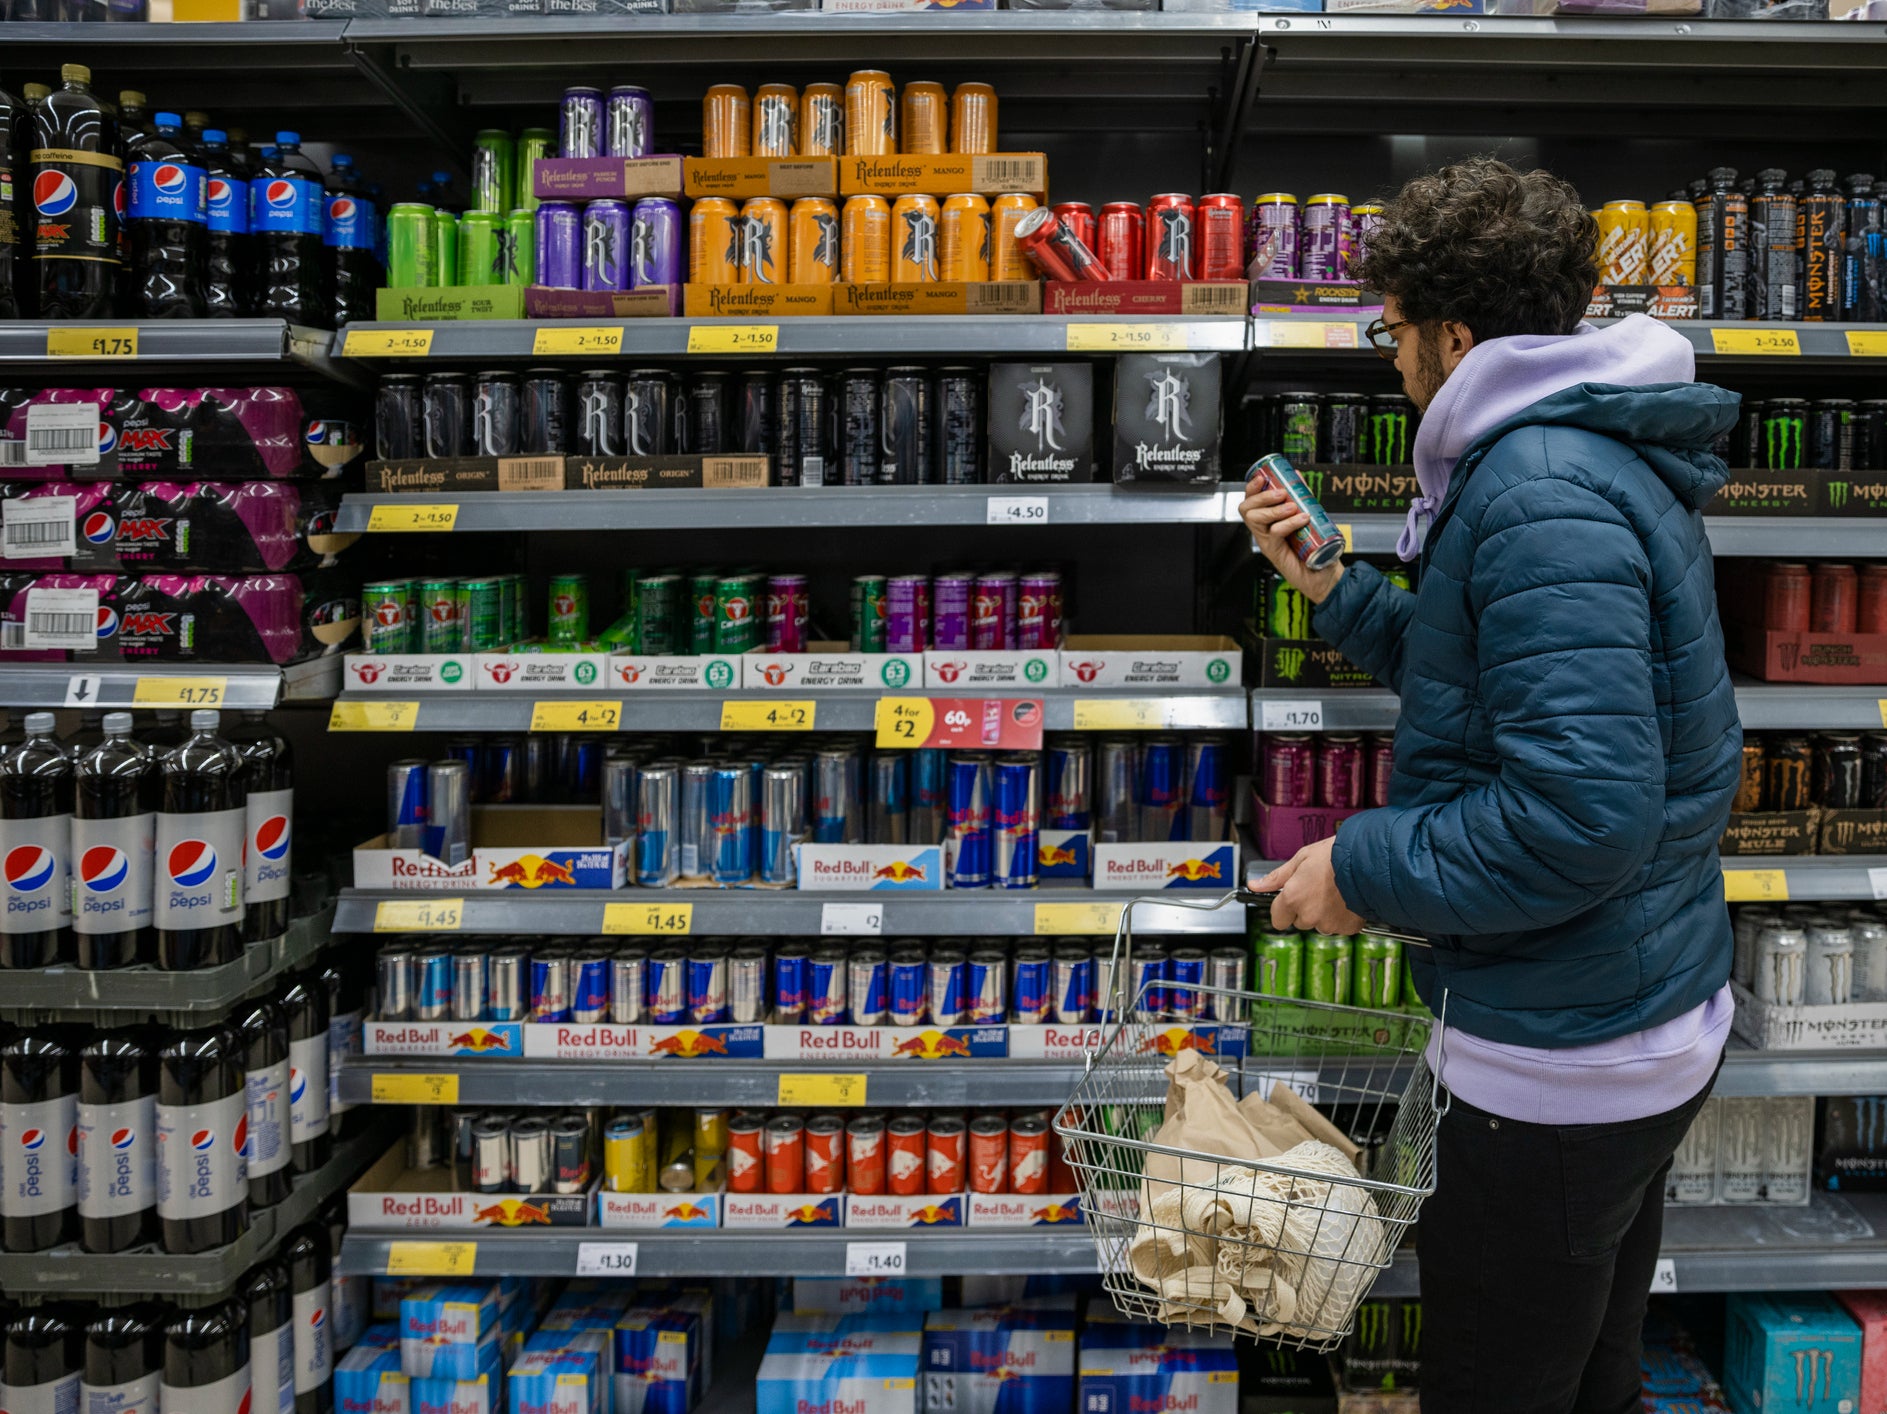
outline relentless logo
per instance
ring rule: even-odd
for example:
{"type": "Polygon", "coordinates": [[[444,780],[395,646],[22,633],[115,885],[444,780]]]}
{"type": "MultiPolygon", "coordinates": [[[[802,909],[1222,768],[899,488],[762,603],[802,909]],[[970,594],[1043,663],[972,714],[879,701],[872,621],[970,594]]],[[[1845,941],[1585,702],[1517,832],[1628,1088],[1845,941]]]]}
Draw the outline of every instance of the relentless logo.
{"type": "Polygon", "coordinates": [[[568,100],[562,105],[561,118],[564,131],[563,151],[572,153],[601,155],[603,146],[598,121],[599,107],[580,98],[568,100]]]}
{"type": "Polygon", "coordinates": [[[613,453],[615,439],[610,425],[611,399],[609,385],[600,380],[584,385],[580,395],[580,441],[606,454],[613,453]]]}
{"type": "Polygon", "coordinates": [[[1064,399],[1060,387],[1041,377],[1036,382],[1023,386],[1023,410],[1019,423],[1020,429],[1036,439],[1038,453],[1064,450],[1062,439],[1065,435],[1063,424],[1064,399]]]}
{"type": "Polygon", "coordinates": [[[631,224],[631,265],[634,284],[638,286],[657,283],[654,277],[654,264],[657,258],[658,233],[655,222],[639,215],[631,224]]]}
{"type": "Polygon", "coordinates": [[[844,109],[842,100],[825,94],[816,94],[806,98],[808,132],[802,135],[805,151],[813,153],[839,154],[844,148],[844,109]]]}
{"type": "Polygon", "coordinates": [[[836,214],[817,213],[813,217],[817,234],[812,258],[815,264],[837,271],[839,264],[841,227],[839,218],[836,214]]]}
{"type": "Polygon", "coordinates": [[[650,380],[635,378],[625,387],[624,406],[624,430],[628,453],[632,455],[654,455],[659,453],[664,399],[659,396],[660,385],[650,380]]]}
{"type": "Polygon", "coordinates": [[[1190,381],[1179,376],[1169,367],[1146,375],[1150,388],[1150,397],[1145,416],[1172,441],[1184,440],[1190,433],[1190,381]]]}
{"type": "Polygon", "coordinates": [[[768,95],[759,99],[754,136],[756,155],[791,155],[796,151],[795,114],[793,100],[775,95],[768,95]]]}
{"type": "Polygon", "coordinates": [[[1193,223],[1189,213],[1181,208],[1169,207],[1159,210],[1160,228],[1157,245],[1158,259],[1170,269],[1180,272],[1190,272],[1193,266],[1193,223]]]}
{"type": "Polygon", "coordinates": [[[937,280],[937,219],[928,211],[917,209],[904,212],[905,231],[900,258],[917,270],[922,281],[931,282],[937,280]]]}
{"type": "Polygon", "coordinates": [[[621,253],[619,249],[615,229],[610,220],[600,219],[586,219],[583,230],[585,248],[584,268],[600,276],[605,287],[614,283],[613,275],[620,269],[621,253]]]}
{"type": "Polygon", "coordinates": [[[613,152],[629,155],[640,155],[647,152],[649,144],[647,125],[648,110],[641,101],[612,102],[607,119],[610,131],[610,145],[613,152]]]}
{"type": "Polygon", "coordinates": [[[511,230],[501,228],[495,234],[495,241],[490,273],[494,284],[511,284],[530,283],[523,280],[519,264],[519,243],[517,234],[511,230]]]}

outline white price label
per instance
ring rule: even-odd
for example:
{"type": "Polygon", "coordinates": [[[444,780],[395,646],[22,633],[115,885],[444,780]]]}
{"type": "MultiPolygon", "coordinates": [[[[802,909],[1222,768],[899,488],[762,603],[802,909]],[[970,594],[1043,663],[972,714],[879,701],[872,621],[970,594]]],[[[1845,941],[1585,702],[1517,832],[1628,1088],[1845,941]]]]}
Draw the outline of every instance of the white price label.
{"type": "Polygon", "coordinates": [[[846,1246],[846,1276],[869,1276],[902,1277],[907,1271],[906,1243],[902,1241],[884,1242],[848,1242],[846,1246]]]}
{"type": "Polygon", "coordinates": [[[26,411],[26,466],[91,466],[99,462],[100,409],[95,403],[87,402],[75,404],[33,404],[26,411]]]}
{"type": "Polygon", "coordinates": [[[1315,1069],[1267,1071],[1245,1081],[1244,1093],[1269,1097],[1273,1083],[1282,1083],[1286,1088],[1295,1092],[1308,1103],[1314,1105],[1319,1103],[1320,1072],[1315,1069]]]}
{"type": "Polygon", "coordinates": [[[1672,1258],[1662,1257],[1657,1260],[1649,1290],[1654,1295],[1671,1295],[1677,1293],[1678,1287],[1675,1262],[1672,1258]]]}
{"type": "Polygon", "coordinates": [[[65,706],[88,708],[97,706],[102,679],[98,676],[88,675],[74,675],[68,679],[65,697],[65,706]]]}
{"type": "Polygon", "coordinates": [[[990,525],[1042,525],[1048,523],[1048,497],[992,497],[988,499],[986,523],[990,525]]]}
{"type": "Polygon", "coordinates": [[[1265,700],[1261,702],[1260,729],[1269,732],[1301,732],[1322,730],[1323,726],[1322,703],[1317,700],[1291,700],[1285,701],[1265,700]]]}
{"type": "Polygon", "coordinates": [[[1868,873],[1869,881],[1872,897],[1876,900],[1887,900],[1887,868],[1869,868],[1868,873]]]}
{"type": "Polygon", "coordinates": [[[0,501],[0,552],[8,559],[65,558],[76,554],[76,500],[70,496],[55,495],[0,501]]]}
{"type": "Polygon", "coordinates": [[[580,1276],[607,1276],[630,1277],[637,1275],[638,1247],[637,1242],[603,1241],[585,1241],[578,1244],[576,1274],[580,1276]]]}
{"type": "Polygon", "coordinates": [[[828,903],[822,905],[820,931],[822,935],[856,935],[877,936],[883,933],[883,907],[876,904],[848,904],[828,903]]]}
{"type": "Polygon", "coordinates": [[[26,619],[22,646],[28,649],[45,649],[93,652],[97,650],[99,591],[95,589],[49,589],[33,588],[26,595],[26,619]]]}

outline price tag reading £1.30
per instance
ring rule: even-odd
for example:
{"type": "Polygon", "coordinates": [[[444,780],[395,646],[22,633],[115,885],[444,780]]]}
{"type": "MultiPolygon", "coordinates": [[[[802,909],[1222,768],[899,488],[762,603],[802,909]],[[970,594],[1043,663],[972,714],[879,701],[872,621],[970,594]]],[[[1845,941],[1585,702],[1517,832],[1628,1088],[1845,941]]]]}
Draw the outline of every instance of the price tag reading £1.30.
{"type": "Polygon", "coordinates": [[[608,1241],[585,1241],[578,1244],[576,1274],[580,1276],[604,1276],[631,1277],[637,1274],[638,1244],[634,1242],[608,1241]]]}
{"type": "Polygon", "coordinates": [[[903,1241],[883,1242],[847,1242],[846,1247],[846,1276],[877,1276],[900,1277],[907,1272],[907,1244],[903,1241]]]}

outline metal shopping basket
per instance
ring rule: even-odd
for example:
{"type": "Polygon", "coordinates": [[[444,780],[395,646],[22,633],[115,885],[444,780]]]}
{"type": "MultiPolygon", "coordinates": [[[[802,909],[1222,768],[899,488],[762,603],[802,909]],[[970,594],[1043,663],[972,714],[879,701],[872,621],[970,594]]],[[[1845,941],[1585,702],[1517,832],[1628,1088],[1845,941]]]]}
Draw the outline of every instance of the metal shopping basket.
{"type": "MultiPolygon", "coordinates": [[[[1217,1036],[1197,1037],[1181,1022],[1148,1007],[1148,987],[1133,988],[1131,916],[1136,903],[1214,910],[1232,903],[1268,905],[1273,895],[1237,890],[1212,900],[1186,901],[1167,895],[1127,902],[1117,929],[1110,983],[1101,1014],[1113,1020],[1075,1092],[1053,1120],[1081,1189],[1084,1218],[1096,1243],[1104,1287],[1123,1314],[1169,1324],[1230,1331],[1313,1351],[1331,1351],[1343,1340],[1379,1271],[1387,1267],[1435,1182],[1435,1138],[1447,1097],[1422,1058],[1435,1022],[1428,1015],[1359,1009],[1208,986],[1196,989],[1219,1028],[1217,1036]],[[1180,1149],[1153,1141],[1167,1113],[1167,1066],[1181,1049],[1207,1049],[1235,1099],[1283,1082],[1332,1116],[1340,1130],[1369,1141],[1362,1175],[1345,1159],[1319,1155],[1301,1165],[1180,1149]]],[[[1427,946],[1423,939],[1391,933],[1406,945],[1427,946]]]]}

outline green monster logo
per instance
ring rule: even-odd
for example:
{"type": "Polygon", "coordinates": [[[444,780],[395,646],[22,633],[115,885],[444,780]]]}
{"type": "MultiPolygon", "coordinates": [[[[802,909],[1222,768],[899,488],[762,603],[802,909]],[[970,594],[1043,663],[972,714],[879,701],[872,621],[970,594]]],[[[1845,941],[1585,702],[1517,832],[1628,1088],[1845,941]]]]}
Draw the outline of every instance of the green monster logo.
{"type": "Polygon", "coordinates": [[[1763,418],[1767,470],[1800,470],[1803,460],[1803,442],[1805,419],[1792,413],[1763,418]]]}
{"type": "Polygon", "coordinates": [[[1277,651],[1275,660],[1276,674],[1287,682],[1295,682],[1302,673],[1306,663],[1307,654],[1305,650],[1296,648],[1286,648],[1277,651]]]}
{"type": "Polygon", "coordinates": [[[1299,473],[1313,497],[1321,500],[1324,493],[1323,486],[1325,474],[1321,468],[1305,468],[1299,467],[1299,473]]]}
{"type": "Polygon", "coordinates": [[[1419,1358],[1422,1337],[1423,1317],[1423,1306],[1420,1300],[1403,1302],[1401,1313],[1401,1355],[1405,1358],[1419,1358]]]}
{"type": "Polygon", "coordinates": [[[1390,1334],[1389,1305],[1388,1301],[1371,1301],[1363,1304],[1358,1310],[1357,1336],[1362,1352],[1366,1354],[1386,1354],[1390,1334]]]}
{"type": "Polygon", "coordinates": [[[1408,446],[1409,418],[1404,411],[1371,414],[1370,419],[1370,462],[1376,465],[1399,465],[1407,463],[1410,455],[1408,446]]]}
{"type": "Polygon", "coordinates": [[[1845,508],[1848,500],[1850,487],[1847,481],[1831,481],[1825,483],[1830,509],[1839,511],[1845,508]]]}
{"type": "Polygon", "coordinates": [[[1272,1374],[1282,1376],[1293,1373],[1295,1365],[1294,1353],[1282,1348],[1270,1348],[1267,1353],[1269,1367],[1272,1374]]]}

